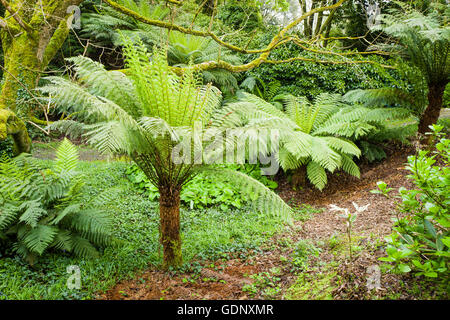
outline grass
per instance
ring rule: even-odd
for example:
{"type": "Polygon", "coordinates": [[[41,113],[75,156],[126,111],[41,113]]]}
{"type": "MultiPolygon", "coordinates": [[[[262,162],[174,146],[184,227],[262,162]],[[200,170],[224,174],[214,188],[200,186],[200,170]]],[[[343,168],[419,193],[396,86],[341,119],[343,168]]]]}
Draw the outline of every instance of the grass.
{"type": "MultiPolygon", "coordinates": [[[[162,250],[159,246],[158,225],[159,221],[158,204],[149,200],[138,192],[124,175],[128,164],[124,162],[112,162],[94,161],[92,162],[80,162],[80,170],[86,175],[86,196],[95,196],[107,189],[111,200],[105,209],[109,211],[113,217],[115,226],[115,236],[124,242],[119,248],[106,248],[99,259],[91,260],[82,259],[67,255],[49,253],[41,259],[34,269],[17,257],[0,257],[0,299],[93,299],[100,293],[113,287],[119,280],[131,278],[146,268],[159,265],[162,260],[162,250]],[[81,272],[81,290],[69,290],[66,284],[71,274],[67,273],[67,266],[77,265],[81,272]]],[[[212,208],[200,210],[181,209],[181,225],[184,261],[186,266],[195,260],[217,259],[227,252],[245,252],[258,247],[282,227],[281,219],[274,217],[268,217],[247,209],[223,212],[212,208]]],[[[51,160],[42,160],[44,166],[51,160]]]]}

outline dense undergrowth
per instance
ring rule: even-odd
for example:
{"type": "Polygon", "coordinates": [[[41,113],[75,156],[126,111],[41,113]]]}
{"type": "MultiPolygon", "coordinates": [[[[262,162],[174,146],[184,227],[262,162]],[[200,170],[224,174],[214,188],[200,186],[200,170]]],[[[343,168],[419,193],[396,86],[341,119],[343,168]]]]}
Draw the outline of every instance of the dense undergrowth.
{"type": "MultiPolygon", "coordinates": [[[[79,169],[86,174],[86,191],[88,196],[95,196],[105,190],[110,190],[111,201],[103,209],[111,214],[114,227],[113,235],[123,243],[118,248],[107,247],[98,259],[85,259],[59,254],[49,253],[42,257],[39,264],[32,268],[24,261],[18,257],[4,256],[0,258],[0,299],[91,299],[96,297],[96,293],[109,289],[120,280],[132,277],[137,272],[151,266],[159,265],[163,257],[158,244],[158,229],[159,217],[157,209],[158,204],[139,192],[127,178],[126,173],[129,164],[122,162],[107,162],[80,162],[79,169]],[[81,290],[69,290],[66,284],[71,274],[67,272],[67,266],[78,265],[81,272],[81,290]]],[[[189,269],[189,263],[195,259],[213,259],[228,252],[244,252],[255,248],[282,227],[281,220],[275,217],[262,217],[257,213],[247,209],[223,211],[212,208],[195,210],[181,209],[181,228],[183,236],[183,249],[185,264],[184,268],[189,269]]],[[[42,159],[42,164],[50,167],[51,161],[42,159]]]]}

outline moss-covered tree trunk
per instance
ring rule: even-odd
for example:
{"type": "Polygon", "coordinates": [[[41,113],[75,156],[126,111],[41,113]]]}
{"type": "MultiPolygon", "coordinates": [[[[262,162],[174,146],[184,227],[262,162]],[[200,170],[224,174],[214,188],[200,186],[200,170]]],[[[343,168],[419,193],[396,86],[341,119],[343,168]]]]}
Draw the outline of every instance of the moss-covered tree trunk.
{"type": "Polygon", "coordinates": [[[429,126],[436,123],[439,117],[441,109],[442,109],[444,92],[447,84],[447,83],[433,84],[429,85],[428,98],[428,105],[421,117],[419,122],[418,131],[419,133],[424,134],[429,131],[430,131],[429,126]]]}
{"type": "Polygon", "coordinates": [[[1,0],[1,4],[6,8],[4,17],[2,19],[0,34],[4,56],[3,77],[3,84],[1,88],[0,105],[0,140],[4,140],[9,135],[13,138],[15,153],[29,152],[31,144],[24,122],[16,116],[18,94],[19,90],[31,90],[36,87],[40,76],[62,45],[68,35],[71,16],[67,14],[67,8],[71,5],[79,5],[83,0],[13,0],[7,1],[1,0]]]}
{"type": "Polygon", "coordinates": [[[180,190],[171,188],[170,186],[160,186],[159,189],[160,196],[159,200],[160,210],[160,241],[163,247],[163,269],[167,269],[169,267],[176,267],[181,266],[182,262],[181,242],[180,231],[180,190]]]}

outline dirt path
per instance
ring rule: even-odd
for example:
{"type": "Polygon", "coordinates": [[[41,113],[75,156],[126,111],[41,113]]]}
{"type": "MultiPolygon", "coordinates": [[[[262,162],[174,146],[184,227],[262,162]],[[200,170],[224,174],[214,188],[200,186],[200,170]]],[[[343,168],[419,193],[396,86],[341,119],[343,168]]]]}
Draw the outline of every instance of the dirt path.
{"type": "MultiPolygon", "coordinates": [[[[308,286],[306,298],[324,298],[327,294],[321,291],[329,290],[328,297],[335,299],[356,299],[379,298],[396,291],[405,286],[405,278],[389,274],[383,274],[381,280],[383,288],[375,293],[366,291],[367,268],[381,263],[376,259],[384,254],[381,245],[383,238],[391,232],[394,203],[382,196],[373,194],[368,191],[375,189],[377,181],[382,180],[396,190],[401,186],[411,187],[411,183],[406,179],[407,171],[403,168],[408,156],[413,153],[411,149],[393,150],[382,163],[361,165],[361,179],[357,179],[344,174],[331,176],[327,188],[322,192],[311,189],[300,191],[293,191],[284,180],[279,182],[280,195],[293,205],[306,203],[316,208],[325,208],[305,221],[296,221],[295,226],[285,233],[275,236],[262,249],[262,253],[254,254],[243,260],[233,257],[212,262],[202,262],[203,266],[200,271],[180,274],[169,274],[155,269],[145,271],[133,280],[120,283],[98,298],[105,299],[253,299],[267,298],[284,299],[287,293],[294,299],[300,299],[306,296],[301,289],[296,291],[291,288],[293,284],[299,281],[299,274],[293,273],[291,261],[295,248],[292,244],[305,239],[321,245],[321,253],[316,257],[308,257],[309,266],[301,275],[308,286]],[[350,263],[344,251],[345,227],[344,221],[336,213],[329,210],[329,205],[334,204],[353,209],[352,202],[356,202],[360,206],[370,204],[368,210],[360,214],[354,224],[355,243],[360,249],[350,263]],[[331,275],[323,288],[313,288],[310,284],[320,283],[322,276],[331,275]],[[331,240],[338,242],[341,249],[337,250],[330,245],[331,240]]],[[[413,296],[400,292],[397,298],[413,300],[413,296]]]]}

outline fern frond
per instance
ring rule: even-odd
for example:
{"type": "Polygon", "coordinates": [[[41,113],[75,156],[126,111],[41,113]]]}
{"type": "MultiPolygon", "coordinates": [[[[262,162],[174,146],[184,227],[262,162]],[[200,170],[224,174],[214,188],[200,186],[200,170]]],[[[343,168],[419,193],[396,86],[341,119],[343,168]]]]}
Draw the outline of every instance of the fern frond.
{"type": "Polygon", "coordinates": [[[349,174],[354,176],[358,178],[360,178],[360,172],[359,168],[353,161],[350,156],[346,155],[347,154],[343,154],[341,155],[342,159],[342,169],[349,174]]]}
{"type": "Polygon", "coordinates": [[[78,158],[79,156],[77,148],[66,138],[61,142],[56,151],[55,168],[56,172],[60,173],[64,171],[72,171],[77,167],[78,163],[78,158]]]}
{"type": "Polygon", "coordinates": [[[38,222],[40,218],[41,217],[47,214],[47,211],[43,208],[42,207],[40,201],[35,200],[33,201],[29,201],[25,202],[20,206],[19,206],[18,210],[25,210],[19,218],[19,221],[31,226],[32,228],[36,227],[38,222]]]}
{"type": "Polygon", "coordinates": [[[82,237],[78,236],[72,236],[72,252],[76,255],[83,258],[95,258],[99,257],[99,253],[97,249],[86,239],[82,237]]]}
{"type": "Polygon", "coordinates": [[[58,231],[58,228],[46,225],[40,224],[26,232],[22,237],[19,237],[19,240],[23,242],[30,251],[35,253],[41,255],[47,247],[51,244],[55,237],[58,231]]]}
{"type": "Polygon", "coordinates": [[[292,224],[292,209],[275,193],[257,180],[241,172],[228,169],[223,169],[217,170],[209,168],[203,169],[218,179],[223,179],[224,177],[234,185],[239,187],[245,193],[249,195],[257,195],[257,200],[253,203],[256,209],[263,213],[271,214],[282,217],[286,222],[292,224]]]}
{"type": "Polygon", "coordinates": [[[327,176],[325,170],[322,165],[317,163],[313,161],[310,161],[306,167],[307,173],[308,178],[314,186],[321,190],[324,188],[327,183],[327,176]]]}

